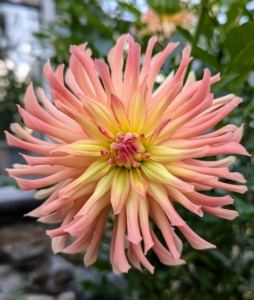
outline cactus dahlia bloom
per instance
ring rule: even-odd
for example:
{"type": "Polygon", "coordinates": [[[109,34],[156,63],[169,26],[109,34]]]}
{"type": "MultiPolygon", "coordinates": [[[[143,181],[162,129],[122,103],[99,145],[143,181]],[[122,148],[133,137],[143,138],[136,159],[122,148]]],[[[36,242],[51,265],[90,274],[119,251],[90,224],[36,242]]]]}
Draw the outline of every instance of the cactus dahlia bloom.
{"type": "Polygon", "coordinates": [[[215,247],[197,235],[186,223],[174,208],[174,203],[178,202],[191,212],[202,217],[204,211],[219,217],[232,220],[238,213],[221,207],[234,202],[230,196],[214,197],[205,195],[199,192],[216,188],[242,193],[246,192],[246,186],[221,182],[219,178],[242,182],[246,182],[240,173],[230,173],[227,167],[234,162],[234,157],[230,156],[216,161],[208,161],[205,157],[228,154],[248,154],[239,143],[242,135],[242,127],[228,125],[216,131],[209,130],[226,116],[240,103],[241,99],[231,94],[215,100],[209,86],[220,79],[218,75],[212,76],[206,68],[202,80],[196,81],[191,74],[184,84],[184,79],[187,67],[191,60],[189,46],[183,50],[181,63],[175,74],[171,73],[158,88],[153,90],[156,77],[166,58],[176,47],[178,43],[171,43],[159,54],[151,58],[155,37],[149,41],[142,67],[140,69],[140,46],[128,35],[123,35],[117,41],[115,46],[108,55],[109,68],[105,62],[91,59],[91,52],[85,49],[86,45],[71,47],[70,66],[64,77],[62,64],[54,73],[47,62],[44,73],[50,85],[54,105],[46,97],[42,89],[38,89],[37,94],[45,109],[41,108],[36,99],[32,85],[28,87],[25,97],[25,109],[18,108],[27,128],[46,134],[54,143],[38,139],[32,136],[18,124],[12,124],[11,129],[20,139],[6,132],[8,143],[15,146],[34,152],[43,156],[23,156],[28,165],[14,165],[14,169],[7,170],[23,190],[41,189],[36,193],[36,199],[48,198],[43,204],[27,215],[38,217],[40,222],[51,223],[61,223],[60,227],[46,232],[51,237],[54,252],[76,253],[87,249],[83,262],[88,266],[96,260],[98,249],[110,212],[114,218],[110,249],[110,259],[115,273],[127,272],[131,264],[140,270],[141,264],[152,273],[154,269],[145,256],[151,248],[163,264],[170,265],[182,264],[181,255],[182,243],[173,228],[178,228],[194,248],[203,249],[215,247]],[[155,226],[160,230],[165,241],[165,247],[154,234],[155,226]],[[128,56],[123,70],[123,51],[128,41],[128,56]],[[67,234],[76,238],[72,244],[66,245],[67,234]],[[40,175],[40,179],[27,179],[17,176],[40,175]],[[150,217],[153,221],[153,227],[149,221],[150,217]]]}
{"type": "Polygon", "coordinates": [[[195,21],[195,15],[191,12],[188,11],[183,7],[181,11],[176,13],[172,15],[163,15],[159,16],[157,13],[150,9],[143,14],[142,18],[143,22],[146,26],[144,29],[140,30],[137,34],[141,37],[148,34],[156,35],[161,42],[167,38],[168,38],[176,31],[176,27],[179,26],[183,28],[187,28],[191,26],[195,21]]]}

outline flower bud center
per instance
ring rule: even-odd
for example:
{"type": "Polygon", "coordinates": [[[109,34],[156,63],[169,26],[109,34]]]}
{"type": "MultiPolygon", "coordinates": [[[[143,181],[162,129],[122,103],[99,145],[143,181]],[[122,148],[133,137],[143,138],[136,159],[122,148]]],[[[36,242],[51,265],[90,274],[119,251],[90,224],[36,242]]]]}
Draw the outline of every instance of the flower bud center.
{"type": "Polygon", "coordinates": [[[123,166],[129,169],[129,168],[134,167],[139,167],[140,163],[144,158],[145,148],[142,142],[144,138],[136,133],[134,131],[133,133],[129,132],[124,135],[122,134],[124,133],[119,132],[116,136],[115,142],[113,142],[110,146],[110,150],[111,156],[109,160],[107,161],[111,164],[115,164],[121,167],[123,166]]]}

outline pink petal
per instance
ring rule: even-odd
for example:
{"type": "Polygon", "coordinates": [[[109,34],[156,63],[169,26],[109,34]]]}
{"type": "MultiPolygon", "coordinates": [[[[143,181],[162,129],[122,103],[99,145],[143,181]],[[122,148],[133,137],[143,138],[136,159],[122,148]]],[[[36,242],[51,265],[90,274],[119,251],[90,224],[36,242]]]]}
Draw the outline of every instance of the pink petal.
{"type": "Polygon", "coordinates": [[[126,202],[127,225],[128,236],[127,234],[127,236],[129,241],[134,244],[138,244],[142,239],[141,235],[140,234],[138,219],[138,212],[139,208],[140,196],[135,191],[131,190],[128,198],[126,202]]]}
{"type": "Polygon", "coordinates": [[[185,237],[189,242],[193,248],[202,250],[203,249],[212,248],[216,248],[216,246],[211,244],[204,240],[200,237],[193,231],[191,230],[189,226],[185,225],[186,226],[178,226],[179,229],[185,237]]]}

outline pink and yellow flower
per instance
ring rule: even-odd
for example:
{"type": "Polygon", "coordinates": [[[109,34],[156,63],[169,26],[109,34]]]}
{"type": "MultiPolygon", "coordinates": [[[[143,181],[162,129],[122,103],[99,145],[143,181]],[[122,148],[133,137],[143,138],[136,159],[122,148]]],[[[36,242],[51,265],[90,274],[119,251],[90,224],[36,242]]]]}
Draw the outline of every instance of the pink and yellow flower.
{"type": "Polygon", "coordinates": [[[61,223],[60,227],[46,232],[52,239],[53,252],[75,253],[85,250],[84,263],[89,265],[95,262],[101,239],[110,213],[114,219],[110,250],[110,260],[115,273],[127,272],[131,264],[141,270],[141,264],[151,272],[155,269],[146,258],[147,252],[152,249],[164,265],[177,265],[185,262],[180,259],[183,244],[173,229],[178,228],[194,248],[203,249],[215,247],[197,235],[186,223],[174,208],[175,201],[202,218],[204,211],[219,217],[231,220],[238,215],[236,211],[225,209],[221,207],[234,202],[230,196],[214,197],[205,195],[199,192],[217,188],[242,193],[246,192],[246,186],[221,182],[219,178],[245,183],[242,174],[228,171],[228,167],[236,160],[232,155],[215,161],[201,159],[210,156],[230,154],[249,155],[239,143],[242,136],[243,127],[238,128],[234,125],[228,125],[216,131],[209,130],[231,112],[242,100],[232,94],[215,99],[209,87],[219,80],[219,75],[212,76],[207,68],[202,79],[197,82],[191,72],[184,84],[184,79],[187,68],[191,60],[189,46],[183,50],[181,63],[175,74],[171,73],[159,87],[154,90],[154,82],[166,58],[177,47],[178,43],[171,43],[160,53],[152,58],[152,51],[157,38],[151,38],[147,47],[143,65],[140,69],[140,46],[128,35],[123,35],[117,41],[115,46],[108,55],[109,68],[105,62],[92,59],[90,50],[86,50],[86,45],[70,47],[71,56],[69,68],[64,77],[64,65],[59,66],[55,72],[51,69],[49,62],[45,65],[44,73],[49,83],[54,104],[47,99],[43,90],[39,87],[37,94],[45,110],[38,103],[31,84],[28,88],[25,97],[25,109],[18,107],[26,127],[48,136],[54,143],[45,141],[32,136],[18,124],[11,125],[11,129],[20,139],[6,132],[8,144],[34,152],[43,156],[34,156],[22,155],[28,165],[16,165],[7,171],[16,181],[22,190],[40,189],[36,194],[36,199],[48,198],[41,206],[28,214],[46,223],[61,223]],[[159,241],[154,232],[154,225],[160,230],[165,240],[166,247],[159,241]],[[129,48],[124,70],[123,53],[127,42],[129,48]],[[67,234],[77,239],[71,244],[66,246],[67,234]],[[40,175],[40,179],[25,179],[17,176],[40,175]],[[150,222],[149,217],[153,220],[153,227],[150,222]]]}
{"type": "Polygon", "coordinates": [[[191,12],[190,12],[183,8],[181,11],[171,15],[163,14],[165,15],[160,16],[155,12],[151,9],[149,9],[143,14],[142,18],[143,22],[146,26],[146,27],[137,33],[141,37],[148,34],[156,35],[161,42],[166,38],[168,38],[176,31],[176,27],[179,26],[185,28],[191,27],[195,21],[195,15],[191,12]]]}

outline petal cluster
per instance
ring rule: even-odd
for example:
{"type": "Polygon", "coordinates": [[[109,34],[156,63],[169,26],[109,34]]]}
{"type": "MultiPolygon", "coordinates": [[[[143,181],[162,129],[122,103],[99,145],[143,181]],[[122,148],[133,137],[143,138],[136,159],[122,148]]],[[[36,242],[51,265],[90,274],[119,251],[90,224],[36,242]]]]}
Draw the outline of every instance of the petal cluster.
{"type": "Polygon", "coordinates": [[[6,133],[8,144],[37,153],[37,156],[22,155],[27,165],[14,165],[14,169],[8,169],[9,175],[15,178],[20,188],[24,190],[40,189],[36,194],[36,199],[48,198],[41,206],[28,214],[46,223],[60,223],[58,228],[46,232],[52,239],[52,245],[54,252],[76,253],[85,250],[84,263],[89,265],[95,262],[100,244],[110,214],[114,218],[110,246],[110,260],[115,273],[127,272],[131,264],[139,269],[143,266],[151,272],[155,269],[146,258],[147,252],[152,249],[164,265],[177,265],[185,262],[181,259],[182,243],[174,229],[180,230],[192,246],[197,249],[203,249],[215,247],[197,235],[180,216],[174,207],[174,202],[179,203],[190,211],[202,217],[204,211],[219,217],[231,220],[237,216],[237,212],[221,207],[233,203],[231,196],[214,197],[205,195],[201,192],[216,188],[242,193],[246,191],[246,186],[222,182],[219,178],[242,183],[246,182],[240,173],[230,172],[228,168],[236,159],[232,156],[226,156],[222,159],[209,161],[207,157],[220,155],[235,154],[249,155],[240,144],[243,129],[230,124],[215,131],[210,130],[231,112],[242,100],[232,94],[215,99],[210,90],[211,85],[219,80],[219,75],[211,76],[210,71],[206,69],[202,79],[197,82],[192,72],[184,83],[187,68],[191,60],[189,46],[183,50],[181,62],[176,72],[172,72],[158,88],[154,87],[155,80],[165,60],[178,44],[171,43],[160,53],[152,58],[152,53],[156,38],[151,38],[147,47],[142,67],[140,67],[140,46],[128,35],[122,35],[108,55],[109,66],[101,60],[93,60],[89,49],[84,45],[70,47],[71,56],[68,71],[64,74],[64,65],[59,66],[54,73],[48,61],[44,69],[44,74],[49,83],[53,102],[49,101],[41,87],[36,91],[42,107],[38,102],[31,84],[28,88],[25,97],[25,109],[19,107],[19,111],[24,121],[26,127],[46,135],[51,142],[34,137],[18,124],[12,124],[11,129],[15,134],[6,133]],[[166,243],[159,240],[154,233],[159,229],[166,243]],[[72,244],[67,244],[66,239],[69,234],[76,239],[72,244]],[[36,179],[26,179],[26,175],[40,176],[36,179]],[[124,59],[126,46],[128,46],[128,56],[124,59]]]}

